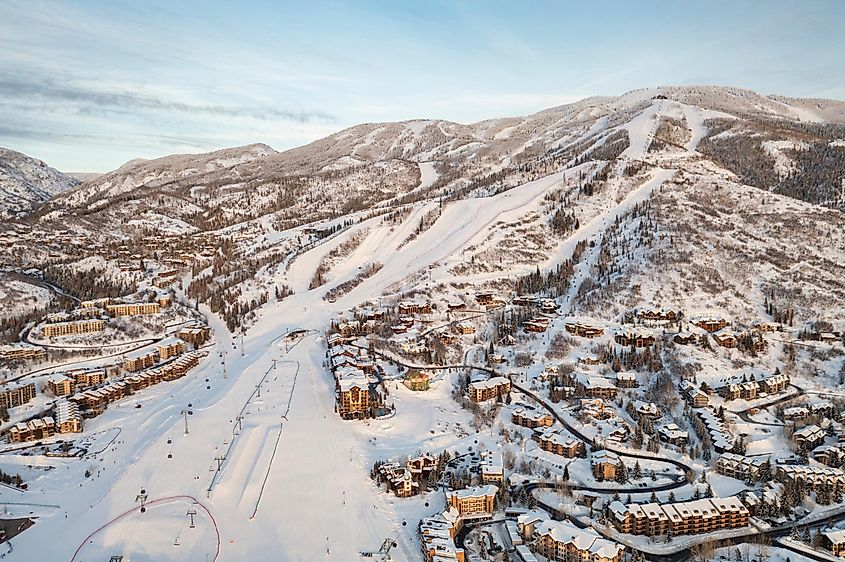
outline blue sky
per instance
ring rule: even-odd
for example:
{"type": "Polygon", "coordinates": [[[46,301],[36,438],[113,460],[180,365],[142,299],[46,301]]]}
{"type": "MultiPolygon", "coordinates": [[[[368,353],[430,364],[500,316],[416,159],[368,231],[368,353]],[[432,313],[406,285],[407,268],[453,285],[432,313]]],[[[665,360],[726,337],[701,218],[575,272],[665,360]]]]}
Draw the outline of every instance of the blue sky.
{"type": "Polygon", "coordinates": [[[633,89],[660,85],[709,84],[740,86],[764,93],[845,99],[845,1],[624,2],[458,1],[308,2],[74,1],[50,2],[3,0],[0,10],[0,145],[19,150],[66,171],[108,171],[133,158],[202,151],[260,141],[279,149],[294,147],[356,123],[429,117],[463,122],[529,113],[592,95],[617,95],[633,89]]]}

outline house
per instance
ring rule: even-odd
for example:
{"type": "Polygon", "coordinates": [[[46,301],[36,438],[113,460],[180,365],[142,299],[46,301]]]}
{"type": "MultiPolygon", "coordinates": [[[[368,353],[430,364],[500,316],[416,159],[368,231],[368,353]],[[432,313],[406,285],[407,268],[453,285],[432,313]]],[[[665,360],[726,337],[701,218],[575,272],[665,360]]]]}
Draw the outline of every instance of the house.
{"type": "Polygon", "coordinates": [[[616,384],[617,388],[633,388],[638,387],[638,383],[636,373],[632,372],[617,372],[616,375],[616,384]]]}
{"type": "Polygon", "coordinates": [[[548,329],[549,323],[549,319],[545,317],[535,317],[530,320],[523,322],[523,331],[528,332],[543,333],[548,329]]]}
{"type": "Polygon", "coordinates": [[[614,339],[617,344],[627,347],[633,347],[640,348],[654,345],[656,340],[654,334],[649,331],[637,330],[632,330],[630,331],[617,331],[614,336],[614,339]]]}
{"type": "Polygon", "coordinates": [[[725,319],[713,317],[706,317],[693,320],[692,324],[708,332],[713,333],[726,327],[728,323],[725,319]]]}
{"type": "Polygon", "coordinates": [[[640,418],[648,418],[654,420],[659,419],[661,415],[660,408],[655,403],[649,402],[648,403],[637,400],[634,403],[634,409],[639,419],[640,418]]]}
{"type": "Polygon", "coordinates": [[[680,332],[673,337],[673,342],[680,345],[687,345],[696,344],[698,341],[698,337],[696,334],[689,332],[680,332]]]}
{"type": "Polygon", "coordinates": [[[658,428],[657,432],[660,439],[664,442],[679,446],[683,446],[687,444],[689,440],[689,435],[687,431],[682,430],[674,423],[670,423],[658,428]]]}
{"type": "Polygon", "coordinates": [[[581,399],[580,402],[579,414],[598,420],[606,420],[616,416],[616,410],[610,406],[601,398],[594,398],[590,399],[581,399]]]}
{"type": "Polygon", "coordinates": [[[678,314],[675,310],[655,309],[637,309],[635,313],[638,319],[642,321],[658,322],[673,322],[677,320],[678,314]]]}
{"type": "Polygon", "coordinates": [[[455,323],[455,331],[462,335],[470,335],[475,333],[476,329],[475,325],[471,322],[467,320],[463,320],[455,323]]]}
{"type": "Polygon", "coordinates": [[[591,453],[590,458],[591,467],[595,478],[601,480],[612,480],[616,478],[617,471],[620,470],[623,465],[619,456],[607,450],[601,450],[591,453]]]}
{"type": "Polygon", "coordinates": [[[398,308],[399,315],[428,314],[432,313],[432,307],[431,303],[427,301],[421,303],[409,301],[404,301],[399,303],[398,308]]]}
{"type": "Polygon", "coordinates": [[[565,330],[571,334],[581,337],[592,338],[598,337],[604,334],[604,330],[602,328],[582,323],[566,322],[565,325],[565,330]]]}
{"type": "Polygon", "coordinates": [[[709,396],[694,383],[691,381],[685,380],[680,383],[681,389],[691,406],[695,408],[703,408],[709,406],[709,396]]]}
{"type": "Polygon", "coordinates": [[[486,380],[473,382],[469,384],[468,391],[470,398],[475,402],[481,402],[505,396],[509,394],[511,385],[510,380],[504,377],[496,376],[486,380]]]}
{"type": "Polygon", "coordinates": [[[540,427],[549,427],[553,425],[554,420],[550,414],[533,410],[527,410],[522,408],[518,408],[512,412],[511,420],[514,424],[533,429],[540,427]]]}
{"type": "Polygon", "coordinates": [[[617,394],[617,388],[611,381],[603,377],[580,371],[575,371],[570,375],[570,379],[575,389],[576,395],[594,398],[615,398],[617,394]]]}
{"type": "Polygon", "coordinates": [[[718,333],[713,333],[712,336],[714,340],[719,346],[730,349],[736,348],[738,343],[738,339],[736,335],[732,333],[728,332],[722,332],[718,333]]]}
{"type": "Polygon", "coordinates": [[[799,421],[804,419],[810,415],[809,409],[805,407],[796,406],[783,409],[783,419],[791,421],[799,421]]]}
{"type": "Polygon", "coordinates": [[[845,530],[837,530],[829,529],[822,532],[821,534],[823,538],[823,544],[834,556],[845,557],[845,530]]]}
{"type": "Polygon", "coordinates": [[[412,391],[425,391],[429,389],[431,376],[427,371],[410,371],[403,377],[403,384],[412,391]]]}

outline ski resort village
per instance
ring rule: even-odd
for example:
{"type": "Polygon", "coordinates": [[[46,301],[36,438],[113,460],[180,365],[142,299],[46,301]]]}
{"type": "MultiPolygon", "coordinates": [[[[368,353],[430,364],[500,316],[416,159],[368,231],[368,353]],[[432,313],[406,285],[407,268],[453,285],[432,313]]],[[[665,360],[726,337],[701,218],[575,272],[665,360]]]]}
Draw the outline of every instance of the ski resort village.
{"type": "Polygon", "coordinates": [[[81,182],[17,152],[0,152],[0,172],[17,185],[0,226],[0,507],[0,560],[93,562],[282,560],[471,562],[824,561],[845,554],[845,103],[782,97],[722,87],[665,87],[585,100],[524,116],[468,124],[432,120],[359,125],[284,153],[259,145],[136,161],[81,182]]]}

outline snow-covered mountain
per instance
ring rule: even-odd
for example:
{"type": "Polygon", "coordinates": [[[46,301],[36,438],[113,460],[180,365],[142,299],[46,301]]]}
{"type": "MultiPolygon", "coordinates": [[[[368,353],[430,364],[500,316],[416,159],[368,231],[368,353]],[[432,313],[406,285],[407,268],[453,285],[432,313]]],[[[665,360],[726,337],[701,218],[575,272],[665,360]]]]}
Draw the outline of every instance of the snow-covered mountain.
{"type": "MultiPolygon", "coordinates": [[[[752,293],[776,283],[785,293],[818,281],[824,288],[805,304],[813,311],[841,297],[835,253],[844,250],[839,228],[845,207],[845,102],[766,96],[742,89],[705,86],[641,89],[616,97],[594,97],[529,115],[462,124],[435,119],[357,125],[307,145],[280,153],[260,144],[201,154],[176,155],[154,160],[136,160],[51,199],[28,218],[22,229],[66,230],[88,248],[107,240],[123,255],[137,254],[140,237],[168,240],[171,247],[207,248],[226,240],[228,259],[207,274],[227,280],[220,285],[205,277],[195,294],[209,300],[221,286],[231,287],[234,300],[261,284],[284,284],[296,291],[307,291],[317,278],[329,290],[350,281],[363,265],[377,262],[385,267],[369,280],[387,292],[413,289],[423,278],[456,285],[513,285],[514,279],[539,267],[549,269],[572,259],[578,242],[588,241],[600,249],[614,239],[626,240],[623,250],[608,246],[578,267],[556,290],[573,309],[618,308],[602,297],[610,286],[624,294],[631,290],[630,307],[647,286],[641,274],[665,270],[667,255],[677,255],[688,271],[712,271],[715,258],[728,293],[746,295],[725,305],[734,314],[750,313],[757,300],[752,293]],[[651,222],[638,228],[662,236],[657,243],[639,232],[629,237],[617,220],[639,225],[630,207],[649,202],[651,222]],[[741,255],[749,275],[730,273],[724,264],[741,255]],[[707,241],[709,252],[694,251],[696,241],[707,241]],[[329,253],[339,248],[353,248],[347,257],[329,253]],[[333,238],[313,239],[320,232],[342,233],[333,238]]],[[[676,303],[695,287],[689,277],[664,274],[662,296],[676,303]]],[[[33,247],[10,261],[27,263],[61,258],[61,248],[33,247]]],[[[701,293],[717,290],[710,284],[701,293]]]]}
{"type": "Polygon", "coordinates": [[[47,200],[55,195],[78,185],[80,182],[74,178],[62,173],[39,160],[29,157],[24,154],[4,148],[0,148],[0,218],[5,218],[29,211],[37,204],[47,200]]]}

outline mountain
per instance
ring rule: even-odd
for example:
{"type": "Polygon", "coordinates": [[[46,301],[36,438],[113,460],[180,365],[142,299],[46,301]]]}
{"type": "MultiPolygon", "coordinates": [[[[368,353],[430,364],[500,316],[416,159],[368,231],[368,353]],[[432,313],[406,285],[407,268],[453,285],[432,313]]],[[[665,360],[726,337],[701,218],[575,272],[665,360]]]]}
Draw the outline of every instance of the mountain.
{"type": "Polygon", "coordinates": [[[375,296],[425,293],[434,298],[448,289],[491,288],[509,292],[538,292],[558,298],[563,311],[616,317],[632,307],[661,305],[713,310],[737,319],[758,318],[764,297],[782,309],[800,309],[798,319],[816,320],[842,314],[845,241],[845,102],[767,96],[735,88],[688,86],[636,90],[617,97],[593,97],[533,114],[462,124],[436,119],[357,125],[299,148],[278,152],[262,144],[132,162],[53,197],[16,225],[16,235],[42,241],[2,255],[11,264],[67,267],[80,253],[97,256],[99,267],[128,272],[143,266],[137,277],[188,266],[187,294],[227,319],[231,329],[248,322],[248,313],[275,295],[314,293],[350,305],[375,296]],[[43,232],[63,232],[61,240],[44,242],[43,232]]]}
{"type": "Polygon", "coordinates": [[[41,161],[12,150],[0,147],[0,218],[7,218],[30,211],[35,205],[48,199],[79,184],[78,180],[62,173],[41,161]]]}

